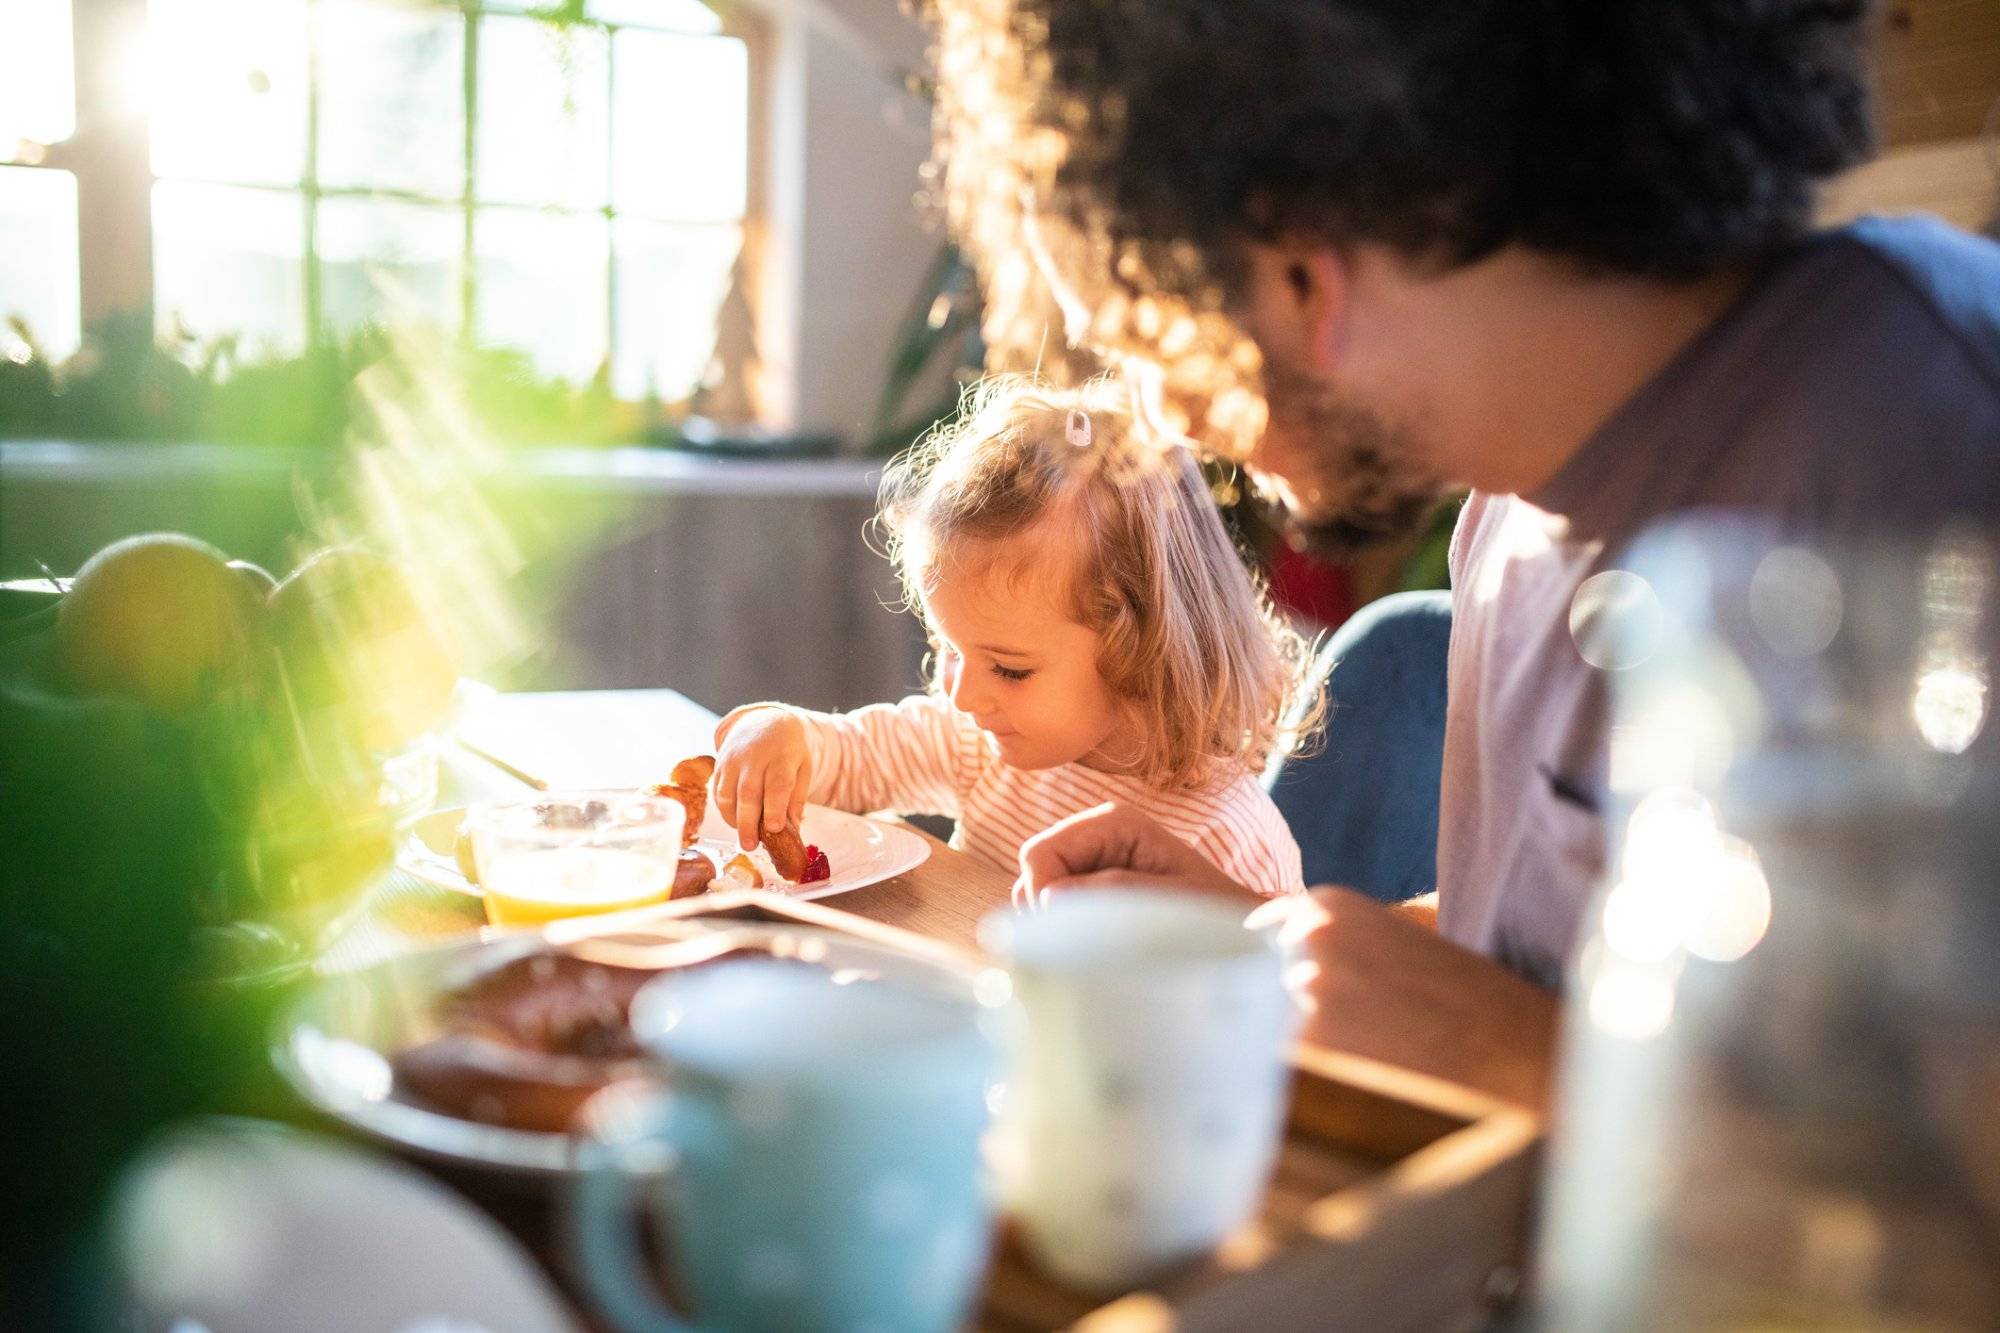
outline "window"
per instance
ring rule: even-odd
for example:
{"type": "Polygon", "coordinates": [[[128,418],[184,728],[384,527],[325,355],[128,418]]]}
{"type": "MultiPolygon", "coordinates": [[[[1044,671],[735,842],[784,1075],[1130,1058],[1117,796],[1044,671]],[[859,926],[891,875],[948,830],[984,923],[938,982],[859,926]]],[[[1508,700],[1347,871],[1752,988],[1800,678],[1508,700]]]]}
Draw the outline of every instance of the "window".
{"type": "Polygon", "coordinates": [[[0,167],[0,322],[0,355],[23,359],[30,355],[29,338],[50,358],[64,358],[78,349],[81,328],[77,184],[73,174],[44,165],[43,145],[67,140],[76,129],[69,0],[8,0],[8,17],[0,23],[0,163],[14,163],[0,167]]]}
{"type": "MultiPolygon", "coordinates": [[[[534,9],[529,0],[145,0],[151,184],[149,217],[153,306],[160,329],[206,340],[235,336],[246,353],[292,352],[375,321],[412,319],[526,353],[541,372],[583,382],[605,370],[618,397],[681,398],[704,373],[749,210],[749,46],[699,0],[575,0],[534,9]]],[[[74,105],[67,85],[37,92],[37,107],[15,106],[16,69],[68,68],[69,0],[10,0],[0,36],[0,158],[11,139],[59,143],[71,126],[40,103],[74,105]],[[63,55],[24,55],[15,35],[45,30],[63,40],[63,55]]],[[[19,292],[7,253],[53,283],[62,278],[47,236],[75,237],[75,191],[0,180],[0,304],[20,305],[31,326],[75,330],[75,291],[65,324],[19,292]]]]}

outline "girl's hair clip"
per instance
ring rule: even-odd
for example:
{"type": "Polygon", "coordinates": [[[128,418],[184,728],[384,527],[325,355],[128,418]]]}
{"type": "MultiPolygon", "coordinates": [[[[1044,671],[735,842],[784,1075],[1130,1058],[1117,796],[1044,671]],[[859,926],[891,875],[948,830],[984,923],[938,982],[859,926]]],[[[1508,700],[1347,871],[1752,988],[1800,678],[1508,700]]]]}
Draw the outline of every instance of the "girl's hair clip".
{"type": "Polygon", "coordinates": [[[1066,439],[1070,445],[1078,449],[1088,449],[1092,442],[1092,427],[1089,415],[1081,410],[1072,409],[1068,412],[1065,428],[1066,439]]]}

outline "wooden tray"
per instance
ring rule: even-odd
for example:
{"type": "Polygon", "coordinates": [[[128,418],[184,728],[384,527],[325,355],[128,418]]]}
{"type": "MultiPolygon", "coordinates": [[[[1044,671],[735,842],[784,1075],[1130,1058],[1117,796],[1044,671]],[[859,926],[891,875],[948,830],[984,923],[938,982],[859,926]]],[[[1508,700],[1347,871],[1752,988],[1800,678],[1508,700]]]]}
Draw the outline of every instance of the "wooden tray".
{"type": "Polygon", "coordinates": [[[1015,1244],[1004,1241],[989,1279],[982,1331],[1076,1328],[1091,1333],[1192,1333],[1201,1329],[1424,1330],[1483,1327],[1514,1294],[1527,1231],[1527,1209],[1540,1133],[1535,1117],[1456,1086],[1356,1057],[1302,1045],[1294,1051],[1295,1075],[1287,1133],[1260,1216],[1203,1264],[1175,1273],[1145,1289],[1104,1302],[1070,1290],[1040,1272],[1015,1244]]]}
{"type": "MultiPolygon", "coordinates": [[[[1483,1326],[1515,1292],[1541,1130],[1536,1116],[1460,1086],[1363,1058],[1303,1045],[1294,1050],[1295,1075],[1286,1137],[1260,1217],[1207,1260],[1138,1291],[1107,1300],[1070,1290],[1037,1269],[1010,1237],[1001,1241],[976,1329],[999,1333],[1075,1327],[1088,1333],[1190,1333],[1202,1330],[1287,1329],[1392,1331],[1483,1326]]],[[[794,923],[838,930],[928,957],[976,963],[965,951],[827,906],[760,891],[714,894],[645,910],[644,917],[794,923]]]]}

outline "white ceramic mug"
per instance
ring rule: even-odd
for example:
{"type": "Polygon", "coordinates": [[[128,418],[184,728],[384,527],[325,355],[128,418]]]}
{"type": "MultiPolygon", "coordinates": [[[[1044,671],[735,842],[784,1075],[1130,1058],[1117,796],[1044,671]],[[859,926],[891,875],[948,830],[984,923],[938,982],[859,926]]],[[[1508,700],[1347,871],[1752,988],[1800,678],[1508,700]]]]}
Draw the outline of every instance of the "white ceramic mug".
{"type": "Polygon", "coordinates": [[[1289,1049],[1300,1016],[1283,983],[1283,958],[1272,931],[1247,927],[1243,904],[1171,890],[1094,890],[1063,894],[1035,913],[996,912],[981,924],[981,946],[1008,970],[1015,1002],[999,1159],[1002,1192],[1038,1261],[1062,1279],[1096,1290],[1127,1287],[1166,1267],[1209,1250],[1254,1214],[1264,1191],[1281,1133],[1290,1075],[1289,1049]]]}

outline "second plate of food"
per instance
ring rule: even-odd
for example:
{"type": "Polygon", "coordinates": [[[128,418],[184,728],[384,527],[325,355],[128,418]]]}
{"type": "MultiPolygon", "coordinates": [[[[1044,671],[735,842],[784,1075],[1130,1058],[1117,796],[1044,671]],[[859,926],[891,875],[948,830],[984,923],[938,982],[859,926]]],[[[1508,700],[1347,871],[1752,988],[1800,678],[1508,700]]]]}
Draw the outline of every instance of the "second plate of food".
{"type": "MultiPolygon", "coordinates": [[[[774,875],[766,860],[758,858],[768,888],[801,899],[822,898],[861,888],[906,872],[926,861],[930,848],[923,836],[908,828],[810,804],[802,819],[801,837],[826,855],[830,877],[817,883],[791,884],[774,875]]],[[[469,807],[454,807],[436,810],[410,824],[398,849],[397,866],[422,882],[451,891],[481,897],[481,889],[462,872],[456,854],[457,840],[469,807]]],[[[740,851],[734,834],[710,804],[696,845],[710,854],[719,866],[725,865],[740,851]]]]}

